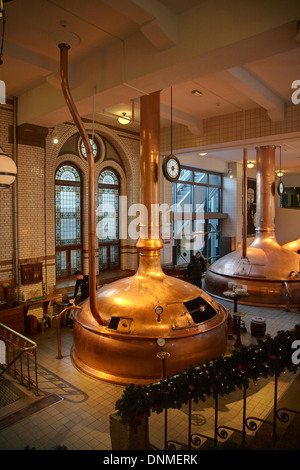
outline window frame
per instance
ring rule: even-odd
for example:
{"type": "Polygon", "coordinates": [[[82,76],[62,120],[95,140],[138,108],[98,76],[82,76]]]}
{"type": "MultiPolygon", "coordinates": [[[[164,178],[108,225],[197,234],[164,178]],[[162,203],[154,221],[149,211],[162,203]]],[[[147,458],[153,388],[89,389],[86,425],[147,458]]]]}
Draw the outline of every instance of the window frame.
{"type": "Polygon", "coordinates": [[[117,223],[118,221],[117,228],[117,232],[116,237],[118,238],[114,241],[106,240],[108,241],[102,240],[98,237],[98,248],[99,246],[98,255],[99,271],[101,270],[120,269],[120,246],[119,231],[120,229],[119,224],[120,220],[119,213],[119,199],[121,187],[120,182],[120,176],[118,172],[113,168],[109,166],[102,168],[98,176],[98,206],[99,204],[100,188],[113,189],[118,189],[118,204],[117,223]],[[106,269],[100,268],[100,262],[99,258],[100,252],[100,247],[108,247],[108,257],[110,260],[110,246],[118,246],[118,265],[115,267],[110,267],[110,261],[106,269]],[[100,178],[104,171],[108,171],[107,170],[112,172],[116,176],[118,184],[107,184],[99,182],[100,178]]]}
{"type": "MultiPolygon", "coordinates": [[[[217,233],[219,240],[219,249],[220,251],[220,246],[222,230],[222,222],[223,216],[222,212],[223,204],[223,177],[222,173],[210,170],[200,168],[185,166],[181,166],[181,171],[191,171],[191,179],[189,175],[187,180],[180,179],[181,174],[176,182],[173,183],[173,203],[177,209],[177,184],[184,184],[192,186],[191,196],[192,204],[192,216],[193,226],[198,219],[197,216],[195,204],[195,187],[202,187],[206,188],[205,194],[204,213],[204,227],[203,240],[204,238],[203,246],[194,250],[190,250],[190,256],[186,258],[188,262],[191,255],[196,253],[197,251],[201,250],[207,266],[222,256],[220,254],[217,256],[212,256],[208,253],[209,237],[210,233],[217,233]],[[209,198],[209,188],[217,188],[219,193],[218,197],[219,199],[219,212],[214,211],[214,212],[208,210],[209,198]],[[212,231],[208,230],[208,225],[211,219],[219,219],[219,230],[212,231]],[[195,181],[195,173],[202,173],[207,175],[205,183],[195,181]],[[214,184],[209,182],[210,178],[210,175],[217,175],[220,179],[220,184],[214,184]]],[[[174,255],[173,260],[173,264],[179,264],[177,259],[177,248],[173,252],[174,255]]],[[[174,239],[175,247],[180,247],[180,239],[174,239]]]]}
{"type": "MultiPolygon", "coordinates": [[[[67,274],[63,276],[58,275],[56,270],[56,279],[60,280],[63,279],[69,279],[73,275],[72,271],[71,262],[71,251],[81,249],[81,266],[76,269],[83,268],[83,177],[81,171],[75,163],[69,161],[65,161],[56,168],[54,180],[54,203],[55,209],[54,213],[55,219],[55,253],[62,251],[67,251],[67,257],[66,261],[67,265],[67,274]],[[56,242],[57,241],[56,236],[56,186],[63,186],[80,187],[80,244],[75,244],[57,245],[56,242]],[[77,172],[81,181],[62,180],[56,179],[57,172],[64,166],[70,166],[74,168],[77,172]]],[[[55,267],[56,265],[56,256],[55,258],[55,267]]]]}

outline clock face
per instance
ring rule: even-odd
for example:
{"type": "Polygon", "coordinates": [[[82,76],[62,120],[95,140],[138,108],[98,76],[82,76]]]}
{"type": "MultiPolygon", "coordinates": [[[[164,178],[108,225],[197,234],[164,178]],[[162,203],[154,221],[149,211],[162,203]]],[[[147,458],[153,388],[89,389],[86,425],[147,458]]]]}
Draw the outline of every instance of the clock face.
{"type": "Polygon", "coordinates": [[[281,196],[283,194],[284,190],[284,185],[282,181],[281,180],[278,184],[277,188],[278,192],[279,195],[281,196]]]}
{"type": "Polygon", "coordinates": [[[179,161],[176,156],[170,155],[163,160],[163,164],[162,167],[164,176],[170,181],[175,181],[179,178],[180,172],[180,165],[179,161]]]}

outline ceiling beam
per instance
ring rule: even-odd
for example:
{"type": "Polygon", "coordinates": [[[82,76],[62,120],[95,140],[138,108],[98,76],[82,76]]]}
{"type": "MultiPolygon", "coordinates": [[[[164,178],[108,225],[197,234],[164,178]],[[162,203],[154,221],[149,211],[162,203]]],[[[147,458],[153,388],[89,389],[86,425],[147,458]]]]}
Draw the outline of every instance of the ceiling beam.
{"type": "Polygon", "coordinates": [[[6,40],[5,45],[5,56],[8,56],[14,58],[27,64],[33,65],[40,68],[50,72],[57,71],[59,74],[59,61],[54,60],[44,55],[38,53],[32,50],[13,43],[6,40]]]}
{"type": "Polygon", "coordinates": [[[178,17],[157,0],[127,0],[125,3],[124,0],[103,0],[112,7],[141,26],[141,31],[148,40],[159,50],[164,50],[177,44],[178,42],[178,17]]]}
{"type": "MultiPolygon", "coordinates": [[[[199,135],[203,134],[203,120],[190,115],[177,109],[173,107],[172,110],[172,120],[177,123],[187,126],[191,133],[195,135],[199,135]]],[[[160,115],[165,118],[170,119],[171,113],[171,106],[161,103],[160,104],[160,115]]]]}
{"type": "Polygon", "coordinates": [[[284,106],[284,100],[277,95],[260,80],[256,77],[243,66],[237,66],[220,73],[219,76],[221,77],[228,83],[265,109],[272,121],[281,121],[285,119],[284,106]]]}

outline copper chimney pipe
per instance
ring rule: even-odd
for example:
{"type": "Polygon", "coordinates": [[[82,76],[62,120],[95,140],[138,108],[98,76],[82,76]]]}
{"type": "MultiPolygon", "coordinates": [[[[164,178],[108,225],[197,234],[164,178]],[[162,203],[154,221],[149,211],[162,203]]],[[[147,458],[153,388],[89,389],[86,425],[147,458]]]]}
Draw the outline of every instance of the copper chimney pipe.
{"type": "Polygon", "coordinates": [[[160,157],[160,92],[158,91],[141,97],[141,143],[140,147],[141,157],[141,204],[140,227],[140,237],[136,245],[140,250],[140,262],[137,275],[143,275],[145,269],[153,274],[159,275],[163,273],[160,260],[160,249],[164,246],[160,236],[159,215],[158,209],[160,201],[159,167],[160,157]]]}
{"type": "Polygon", "coordinates": [[[96,301],[96,277],[95,254],[95,194],[94,171],[94,158],[92,149],[88,135],[85,129],[70,92],[68,78],[68,51],[70,48],[69,44],[62,43],[57,46],[60,48],[60,68],[61,84],[63,93],[68,107],[82,139],[87,153],[88,166],[89,170],[89,186],[88,197],[89,209],[88,213],[89,241],[89,299],[91,311],[94,318],[100,325],[104,324],[98,312],[96,301]]]}
{"type": "Polygon", "coordinates": [[[260,204],[257,205],[256,224],[257,222],[256,235],[260,238],[275,238],[275,197],[274,199],[275,191],[275,146],[263,146],[257,148],[257,193],[260,199],[260,204]]]}

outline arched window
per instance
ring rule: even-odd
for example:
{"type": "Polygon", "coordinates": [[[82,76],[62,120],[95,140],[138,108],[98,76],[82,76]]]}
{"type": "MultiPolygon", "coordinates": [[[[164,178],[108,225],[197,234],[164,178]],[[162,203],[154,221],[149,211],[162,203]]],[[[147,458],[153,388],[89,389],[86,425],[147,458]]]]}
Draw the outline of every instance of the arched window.
{"type": "Polygon", "coordinates": [[[119,176],[111,169],[105,168],[100,174],[98,184],[98,209],[99,221],[97,227],[97,233],[99,240],[99,270],[119,269],[120,265],[119,230],[119,176]]]}
{"type": "Polygon", "coordinates": [[[82,270],[82,198],[81,179],[80,174],[76,167],[70,164],[63,164],[57,169],[55,177],[55,212],[56,216],[55,223],[56,247],[56,275],[58,279],[71,277],[73,273],[77,269],[82,270]]]}

